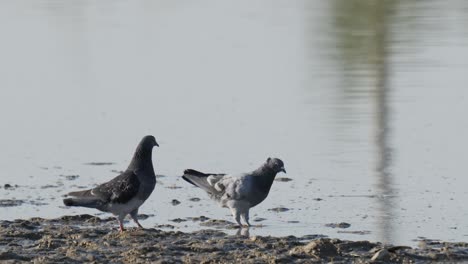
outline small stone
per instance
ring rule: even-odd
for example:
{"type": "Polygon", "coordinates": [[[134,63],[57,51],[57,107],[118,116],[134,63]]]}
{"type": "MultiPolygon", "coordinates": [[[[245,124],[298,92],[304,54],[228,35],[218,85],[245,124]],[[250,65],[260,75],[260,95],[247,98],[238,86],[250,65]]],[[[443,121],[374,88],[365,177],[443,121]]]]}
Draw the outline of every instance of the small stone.
{"type": "Polygon", "coordinates": [[[92,254],[87,254],[86,256],[86,260],[90,262],[92,262],[96,260],[95,256],[92,254]]]}
{"type": "Polygon", "coordinates": [[[175,199],[174,198],[171,202],[172,205],[175,206],[180,204],[181,202],[175,199]]]}
{"type": "Polygon", "coordinates": [[[338,251],[337,247],[333,244],[334,241],[330,239],[322,238],[324,239],[319,239],[311,242],[304,246],[299,246],[294,248],[289,251],[289,255],[293,256],[297,256],[305,254],[308,255],[318,256],[322,258],[325,257],[330,257],[338,255],[338,251]]]}
{"type": "Polygon", "coordinates": [[[390,258],[390,254],[387,249],[383,249],[375,253],[371,259],[372,262],[377,261],[388,261],[390,258]]]}

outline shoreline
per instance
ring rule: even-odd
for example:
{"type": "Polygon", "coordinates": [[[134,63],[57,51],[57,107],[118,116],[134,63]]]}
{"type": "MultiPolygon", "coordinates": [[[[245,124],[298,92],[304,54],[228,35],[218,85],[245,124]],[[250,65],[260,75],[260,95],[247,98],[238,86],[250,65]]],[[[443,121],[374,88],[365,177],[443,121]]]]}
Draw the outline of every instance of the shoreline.
{"type": "Polygon", "coordinates": [[[292,262],[305,263],[329,262],[348,263],[388,262],[397,263],[406,263],[440,261],[468,261],[468,243],[460,243],[429,241],[421,241],[418,247],[395,246],[365,241],[350,241],[316,236],[294,237],[250,236],[239,231],[237,235],[228,235],[220,230],[204,229],[190,233],[175,231],[167,231],[153,228],[139,229],[131,227],[122,233],[117,232],[115,218],[102,218],[86,215],[65,216],[54,219],[33,218],[26,220],[20,219],[12,221],[0,220],[0,262],[16,263],[27,262],[56,263],[81,263],[85,262],[106,263],[146,263],[150,262],[163,263],[240,263],[288,263],[292,262]]]}

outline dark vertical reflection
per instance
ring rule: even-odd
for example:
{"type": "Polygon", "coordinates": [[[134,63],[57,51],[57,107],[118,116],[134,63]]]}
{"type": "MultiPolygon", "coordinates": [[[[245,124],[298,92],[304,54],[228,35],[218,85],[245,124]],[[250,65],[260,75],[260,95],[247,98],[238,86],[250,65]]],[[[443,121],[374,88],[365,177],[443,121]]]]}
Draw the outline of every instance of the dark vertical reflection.
{"type": "Polygon", "coordinates": [[[389,53],[388,47],[390,41],[388,19],[387,14],[392,11],[390,6],[383,6],[388,1],[383,1],[377,6],[375,14],[380,19],[376,19],[376,44],[376,59],[375,63],[376,71],[376,127],[376,138],[377,156],[376,171],[378,178],[378,188],[380,193],[379,200],[380,213],[378,222],[380,226],[381,234],[381,241],[385,241],[389,242],[394,241],[393,234],[395,233],[393,229],[392,220],[394,217],[394,208],[392,198],[392,188],[393,176],[391,173],[391,159],[392,149],[390,143],[390,137],[391,133],[389,124],[390,120],[389,102],[389,92],[390,88],[389,79],[390,70],[389,53]]]}
{"type": "MultiPolygon", "coordinates": [[[[375,142],[376,156],[375,173],[377,181],[378,213],[377,223],[380,231],[379,240],[385,242],[394,241],[395,230],[392,221],[394,213],[394,207],[392,199],[392,188],[393,178],[391,172],[391,157],[392,149],[390,145],[390,113],[388,103],[391,86],[389,84],[390,63],[389,44],[391,40],[389,24],[396,1],[350,0],[337,0],[333,2],[332,8],[336,37],[339,67],[343,76],[342,91],[346,100],[374,100],[375,109],[372,114],[375,118],[375,142]]],[[[354,102],[344,102],[350,104],[354,102]]]]}

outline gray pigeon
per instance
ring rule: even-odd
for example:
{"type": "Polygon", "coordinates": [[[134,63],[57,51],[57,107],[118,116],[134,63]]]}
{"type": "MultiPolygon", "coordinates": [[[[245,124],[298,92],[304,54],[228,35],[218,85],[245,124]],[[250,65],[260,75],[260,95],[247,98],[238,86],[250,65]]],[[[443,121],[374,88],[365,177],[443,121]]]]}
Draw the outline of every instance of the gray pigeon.
{"type": "Polygon", "coordinates": [[[229,208],[237,224],[241,226],[240,218],[242,217],[245,223],[250,227],[249,218],[249,209],[260,203],[267,197],[276,175],[279,171],[286,173],[283,162],[279,159],[275,158],[268,158],[266,162],[259,168],[251,172],[238,175],[215,174],[209,173],[204,173],[191,169],[185,170],[182,178],[188,182],[202,189],[208,193],[211,199],[217,202],[223,207],[229,208]]]}
{"type": "Polygon", "coordinates": [[[128,168],[122,173],[113,179],[92,189],[82,191],[72,192],[67,195],[72,197],[62,200],[66,206],[78,206],[96,209],[116,215],[119,223],[120,231],[124,231],[123,222],[126,215],[129,213],[131,217],[140,228],[142,227],[137,218],[139,208],[151,194],[155,188],[156,180],[152,162],[152,150],[154,146],[159,146],[153,136],[149,135],[144,137],[138,145],[128,168]]]}

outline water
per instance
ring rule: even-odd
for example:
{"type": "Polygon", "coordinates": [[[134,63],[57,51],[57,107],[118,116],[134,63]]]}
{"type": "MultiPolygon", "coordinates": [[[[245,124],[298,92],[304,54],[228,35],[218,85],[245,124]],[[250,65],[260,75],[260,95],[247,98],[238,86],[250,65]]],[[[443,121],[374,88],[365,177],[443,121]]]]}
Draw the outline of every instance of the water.
{"type": "Polygon", "coordinates": [[[468,3],[461,1],[255,1],[220,2],[216,1],[69,1],[39,1],[1,1],[0,6],[0,92],[0,118],[2,125],[0,140],[0,184],[20,185],[13,189],[0,189],[0,199],[20,199],[26,201],[21,206],[0,208],[0,218],[58,217],[65,214],[97,213],[88,209],[62,207],[62,195],[81,186],[90,187],[113,177],[126,167],[137,143],[143,135],[154,134],[161,146],[153,151],[156,173],[162,175],[153,194],[139,212],[154,215],[141,223],[146,226],[170,223],[183,232],[199,229],[198,223],[186,222],[176,224],[167,220],[202,215],[212,218],[231,220],[229,212],[213,204],[202,191],[193,188],[179,178],[186,167],[213,172],[242,172],[256,168],[269,157],[279,157],[284,160],[291,182],[275,182],[267,200],[251,210],[252,218],[263,217],[264,227],[250,229],[250,235],[294,235],[321,234],[344,239],[366,239],[398,244],[413,244],[418,237],[456,241],[468,241],[467,213],[462,203],[468,199],[466,169],[468,153],[465,137],[468,133],[467,46],[468,3]],[[348,222],[352,226],[344,230],[328,228],[324,224],[348,222]],[[277,213],[267,210],[279,206],[290,208],[288,212],[277,213]],[[87,162],[114,162],[106,166],[91,166],[87,162]],[[182,202],[177,207],[171,204],[173,198],[182,202]],[[360,235],[340,231],[365,231],[360,235]],[[64,176],[80,175],[72,181],[64,176]],[[199,202],[188,201],[194,197],[202,198],[199,202]]]}

